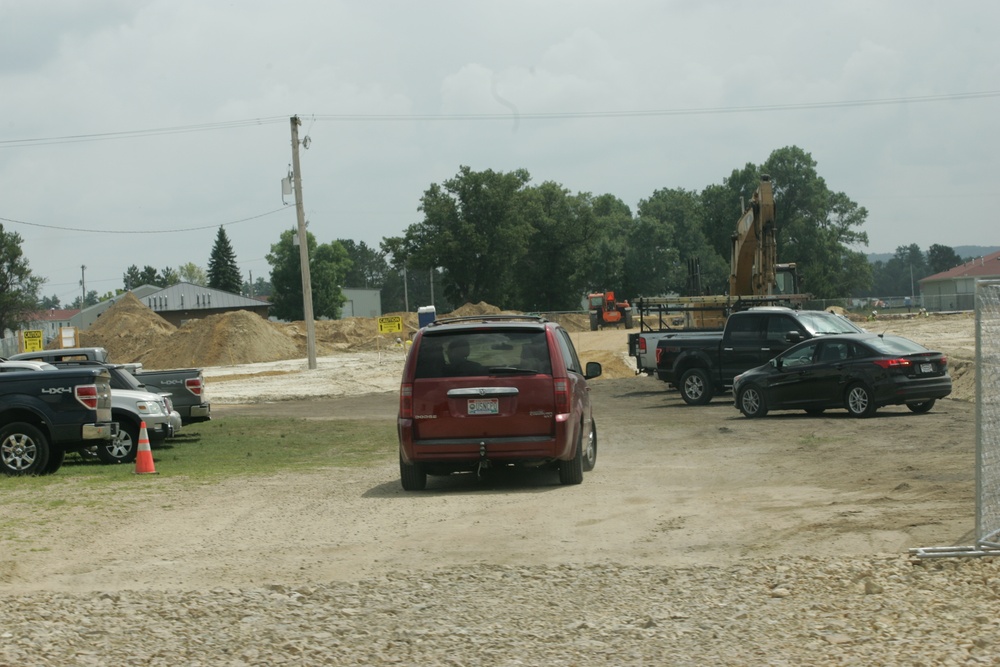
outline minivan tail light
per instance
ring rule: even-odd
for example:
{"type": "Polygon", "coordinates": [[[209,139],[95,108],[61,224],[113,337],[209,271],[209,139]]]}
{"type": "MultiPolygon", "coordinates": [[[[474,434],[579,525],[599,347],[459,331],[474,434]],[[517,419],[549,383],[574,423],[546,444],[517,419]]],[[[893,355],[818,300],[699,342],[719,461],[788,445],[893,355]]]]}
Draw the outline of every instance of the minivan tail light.
{"type": "Polygon", "coordinates": [[[76,400],[89,409],[94,410],[98,409],[98,389],[96,385],[92,384],[90,385],[79,385],[74,388],[74,393],[76,400]]]}
{"type": "Polygon", "coordinates": [[[203,381],[201,377],[191,378],[185,380],[185,388],[196,396],[201,396],[203,392],[203,381]]]}
{"type": "Polygon", "coordinates": [[[560,379],[555,379],[553,383],[554,388],[555,410],[557,414],[566,414],[570,412],[569,387],[569,381],[565,378],[560,379]]]}
{"type": "Polygon", "coordinates": [[[400,406],[399,404],[400,417],[404,419],[413,419],[413,403],[412,394],[413,386],[409,383],[402,383],[400,391],[400,406]]]}

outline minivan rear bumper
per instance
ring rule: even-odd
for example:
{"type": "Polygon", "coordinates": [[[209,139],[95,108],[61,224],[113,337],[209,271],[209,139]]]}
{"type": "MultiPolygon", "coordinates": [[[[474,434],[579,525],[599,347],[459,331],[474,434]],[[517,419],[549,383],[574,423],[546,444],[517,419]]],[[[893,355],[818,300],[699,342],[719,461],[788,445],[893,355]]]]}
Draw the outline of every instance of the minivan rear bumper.
{"type": "Polygon", "coordinates": [[[473,465],[483,459],[503,463],[533,463],[557,460],[570,460],[575,453],[572,443],[572,433],[568,423],[556,423],[555,428],[555,437],[549,436],[460,438],[413,440],[412,420],[399,419],[398,426],[401,455],[405,463],[452,463],[458,465],[473,465]]]}

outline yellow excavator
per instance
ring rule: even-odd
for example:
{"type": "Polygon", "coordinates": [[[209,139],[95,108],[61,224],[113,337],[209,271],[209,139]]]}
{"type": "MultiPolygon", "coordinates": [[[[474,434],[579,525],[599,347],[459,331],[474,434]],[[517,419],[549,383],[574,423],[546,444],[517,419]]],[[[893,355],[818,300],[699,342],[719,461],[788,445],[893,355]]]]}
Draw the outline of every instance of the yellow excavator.
{"type": "Polygon", "coordinates": [[[799,305],[807,299],[807,295],[800,294],[795,263],[777,264],[777,252],[775,218],[775,205],[771,181],[769,175],[762,175],[758,187],[738,221],[732,237],[731,270],[728,295],[681,297],[672,298],[666,297],[640,299],[635,304],[641,315],[652,307],[662,312],[671,310],[678,316],[669,318],[673,324],[682,321],[686,328],[721,329],[730,313],[757,305],[799,305]]]}

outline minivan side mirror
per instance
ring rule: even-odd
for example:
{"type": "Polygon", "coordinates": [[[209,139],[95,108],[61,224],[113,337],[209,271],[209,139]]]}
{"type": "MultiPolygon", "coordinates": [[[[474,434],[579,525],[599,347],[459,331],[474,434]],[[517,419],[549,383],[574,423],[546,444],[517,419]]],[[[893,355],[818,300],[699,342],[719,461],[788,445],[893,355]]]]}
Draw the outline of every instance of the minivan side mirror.
{"type": "Polygon", "coordinates": [[[602,365],[598,362],[587,362],[586,364],[585,373],[584,377],[589,380],[597,377],[602,374],[602,365]]]}

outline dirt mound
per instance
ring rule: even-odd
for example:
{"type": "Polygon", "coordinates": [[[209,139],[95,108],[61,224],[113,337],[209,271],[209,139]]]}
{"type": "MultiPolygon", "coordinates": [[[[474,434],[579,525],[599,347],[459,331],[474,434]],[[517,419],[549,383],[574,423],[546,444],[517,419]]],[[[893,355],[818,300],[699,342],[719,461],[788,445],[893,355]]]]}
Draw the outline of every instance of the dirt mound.
{"type": "Polygon", "coordinates": [[[157,369],[184,367],[221,366],[292,359],[302,357],[294,338],[285,333],[284,326],[270,322],[249,311],[239,310],[190,321],[164,340],[161,346],[138,359],[146,368],[157,369]]]}
{"type": "Polygon", "coordinates": [[[450,313],[439,315],[440,318],[465,317],[481,315],[498,314],[505,312],[495,306],[482,302],[476,304],[466,303],[450,313]]]}
{"type": "Polygon", "coordinates": [[[143,356],[163,346],[166,339],[176,331],[176,327],[168,322],[145,305],[130,291],[117,298],[115,303],[100,315],[94,325],[79,334],[80,345],[86,347],[103,347],[107,349],[111,360],[116,363],[127,363],[136,361],[143,356]]]}

